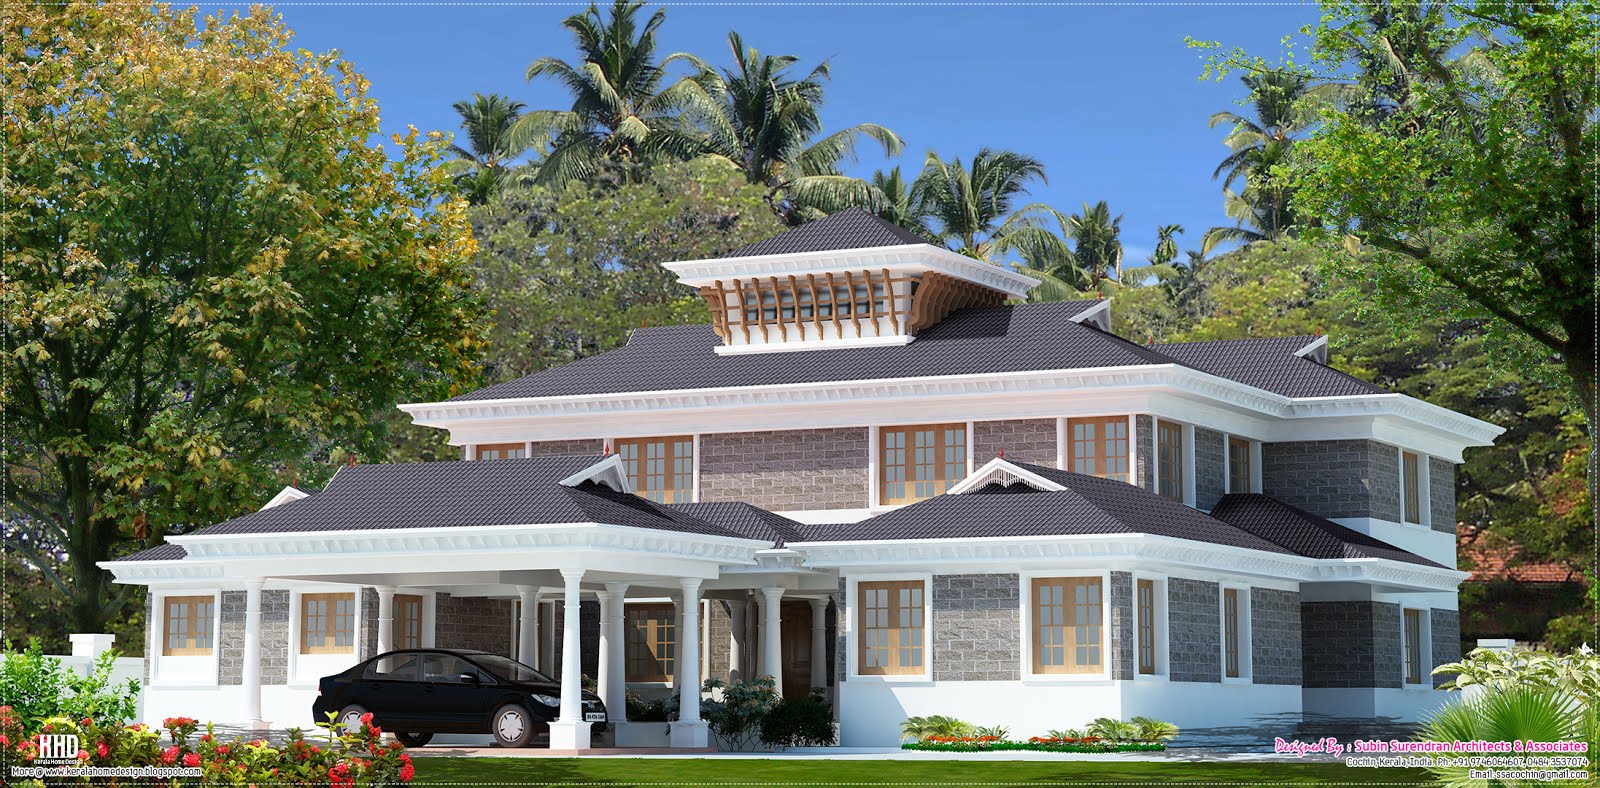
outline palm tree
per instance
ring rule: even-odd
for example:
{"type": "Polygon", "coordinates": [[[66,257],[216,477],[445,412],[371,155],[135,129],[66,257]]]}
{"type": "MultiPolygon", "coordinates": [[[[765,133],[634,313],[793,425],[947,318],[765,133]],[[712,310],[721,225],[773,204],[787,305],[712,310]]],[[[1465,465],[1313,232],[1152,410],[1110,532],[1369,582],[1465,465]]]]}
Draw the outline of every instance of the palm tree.
{"type": "Polygon", "coordinates": [[[1189,250],[1185,262],[1168,264],[1165,271],[1157,274],[1163,289],[1166,293],[1168,301],[1187,314],[1197,314],[1196,304],[1204,294],[1206,288],[1200,276],[1211,261],[1207,258],[1208,250],[1189,250]]]}
{"type": "Polygon", "coordinates": [[[1170,265],[1177,257],[1180,251],[1175,237],[1185,232],[1183,226],[1179,224],[1158,225],[1158,238],[1156,246],[1151,255],[1150,262],[1153,266],[1170,265]]]}
{"type": "Polygon", "coordinates": [[[1214,171],[1213,178],[1222,178],[1224,188],[1230,188],[1237,179],[1265,175],[1265,164],[1281,159],[1294,141],[1294,136],[1310,127],[1316,117],[1311,100],[1318,90],[1308,75],[1284,69],[1274,69],[1243,76],[1242,80],[1250,92],[1250,102],[1255,117],[1246,117],[1231,111],[1213,113],[1209,122],[1211,128],[1226,124],[1232,128],[1224,143],[1232,152],[1214,171]]]}
{"type": "Polygon", "coordinates": [[[507,164],[525,152],[528,147],[511,135],[511,129],[525,107],[524,103],[496,94],[475,94],[471,100],[456,101],[453,107],[461,118],[467,147],[452,143],[449,151],[456,159],[461,170],[457,177],[458,186],[473,204],[482,204],[495,192],[507,171],[507,164]]]}
{"type": "Polygon", "coordinates": [[[1176,738],[1180,731],[1178,727],[1171,723],[1144,716],[1136,716],[1129,721],[1138,728],[1138,740],[1147,743],[1157,743],[1166,741],[1176,738]]]}
{"type": "Polygon", "coordinates": [[[636,19],[643,5],[642,0],[613,0],[608,21],[593,4],[584,12],[567,17],[562,24],[573,34],[581,59],[573,64],[551,56],[535,60],[525,72],[528,80],[549,76],[562,83],[574,97],[570,110],[539,110],[525,114],[514,127],[518,141],[550,140],[550,150],[539,166],[538,180],[549,183],[588,178],[607,159],[629,165],[652,153],[687,159],[700,151],[699,137],[682,116],[681,110],[692,107],[705,93],[692,89],[693,80],[683,79],[663,89],[670,63],[694,58],[681,53],[656,61],[656,34],[666,15],[660,8],[642,25],[636,19]]]}
{"type": "Polygon", "coordinates": [[[691,106],[705,134],[705,149],[732,162],[745,173],[748,182],[766,187],[775,210],[793,225],[816,213],[825,213],[855,205],[868,206],[872,201],[867,183],[844,175],[839,168],[841,161],[855,158],[857,145],[862,139],[877,143],[887,156],[898,156],[904,144],[893,131],[877,124],[863,123],[816,138],[821,131],[820,109],[830,72],[826,61],[799,78],[790,71],[800,59],[791,55],[763,55],[755,47],[746,47],[738,33],[729,33],[728,40],[733,57],[733,66],[720,72],[693,58],[701,73],[682,90],[702,96],[691,106]]]}
{"type": "Polygon", "coordinates": [[[1288,208],[1288,191],[1273,184],[1257,184],[1246,187],[1242,192],[1224,190],[1224,210],[1226,215],[1235,221],[1235,226],[1219,226],[1211,228],[1202,236],[1202,248],[1207,254],[1223,243],[1234,242],[1243,245],[1292,237],[1296,232],[1295,222],[1288,208]]]}
{"type": "Polygon", "coordinates": [[[1028,192],[1028,185],[1035,180],[1045,182],[1044,165],[1036,159],[1022,154],[983,148],[965,166],[959,158],[946,161],[930,150],[916,184],[928,216],[935,224],[935,234],[952,249],[977,259],[993,261],[1005,252],[1017,251],[1029,268],[1046,271],[1069,263],[1074,258],[1062,238],[1044,227],[1044,220],[1052,218],[1064,226],[1066,219],[1046,205],[1036,203],[1018,207],[1014,204],[1028,192]]]}
{"type": "Polygon", "coordinates": [[[1066,235],[1074,241],[1073,256],[1079,269],[1085,272],[1094,280],[1114,277],[1117,281],[1121,282],[1123,249],[1120,237],[1121,214],[1112,218],[1106,201],[1100,201],[1093,206],[1083,202],[1082,211],[1067,218],[1066,235]]]}
{"type": "Polygon", "coordinates": [[[867,182],[869,199],[867,208],[880,218],[937,242],[937,238],[929,226],[931,219],[917,181],[906,181],[898,165],[888,171],[877,170],[867,182]]]}

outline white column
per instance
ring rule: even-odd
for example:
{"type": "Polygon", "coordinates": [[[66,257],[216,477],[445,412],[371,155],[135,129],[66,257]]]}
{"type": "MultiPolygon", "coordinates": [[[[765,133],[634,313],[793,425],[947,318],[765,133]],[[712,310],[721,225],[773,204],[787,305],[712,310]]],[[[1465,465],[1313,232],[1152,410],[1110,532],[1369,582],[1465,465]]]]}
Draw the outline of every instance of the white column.
{"type": "Polygon", "coordinates": [[[263,578],[250,578],[245,581],[246,595],[246,609],[245,613],[242,676],[242,701],[241,716],[254,727],[264,727],[261,706],[261,642],[260,638],[261,612],[261,599],[264,582],[263,578]]]}
{"type": "Polygon", "coordinates": [[[733,600],[728,602],[730,627],[729,628],[729,683],[745,678],[746,671],[744,650],[745,602],[740,600],[733,600]]]}
{"type": "Polygon", "coordinates": [[[781,695],[783,691],[781,652],[781,636],[780,613],[783,590],[781,587],[762,588],[763,597],[762,654],[763,662],[762,673],[773,678],[775,690],[781,695]]]}
{"type": "Polygon", "coordinates": [[[669,745],[678,748],[693,748],[706,747],[709,742],[708,726],[700,717],[700,687],[697,674],[700,661],[700,578],[684,578],[680,582],[683,591],[680,605],[681,617],[679,664],[689,667],[680,668],[680,677],[685,678],[679,686],[679,719],[670,726],[669,745]]]}
{"type": "Polygon", "coordinates": [[[611,635],[609,623],[613,605],[611,594],[607,589],[594,592],[598,601],[599,615],[597,670],[595,681],[596,692],[610,709],[608,694],[613,672],[617,668],[612,664],[611,643],[611,635]]]}
{"type": "Polygon", "coordinates": [[[560,672],[560,710],[558,719],[549,724],[551,749],[588,749],[592,740],[590,724],[583,721],[581,675],[582,670],[581,649],[581,625],[580,584],[584,571],[580,569],[562,569],[561,573],[564,580],[564,602],[563,637],[560,672]]]}
{"type": "Polygon", "coordinates": [[[539,604],[536,586],[518,585],[519,600],[518,660],[530,666],[538,667],[538,646],[537,641],[539,604]]]}
{"type": "Polygon", "coordinates": [[[685,615],[686,601],[680,596],[673,596],[672,600],[675,607],[674,631],[679,645],[674,663],[674,673],[672,681],[672,685],[675,691],[680,689],[686,683],[687,669],[688,663],[683,653],[682,644],[685,638],[685,615]]]}
{"type": "Polygon", "coordinates": [[[612,723],[626,721],[626,668],[624,619],[625,615],[625,600],[628,583],[607,583],[606,590],[612,598],[608,615],[602,617],[602,633],[609,633],[608,641],[610,673],[607,680],[602,680],[600,686],[603,700],[612,723]]]}
{"type": "Polygon", "coordinates": [[[810,599],[812,617],[811,628],[811,688],[827,690],[827,674],[825,640],[825,619],[827,604],[827,599],[810,599]]]}
{"type": "Polygon", "coordinates": [[[394,596],[397,589],[393,586],[375,586],[378,597],[378,605],[377,636],[376,653],[381,654],[393,650],[395,641],[394,636],[394,596]]]}

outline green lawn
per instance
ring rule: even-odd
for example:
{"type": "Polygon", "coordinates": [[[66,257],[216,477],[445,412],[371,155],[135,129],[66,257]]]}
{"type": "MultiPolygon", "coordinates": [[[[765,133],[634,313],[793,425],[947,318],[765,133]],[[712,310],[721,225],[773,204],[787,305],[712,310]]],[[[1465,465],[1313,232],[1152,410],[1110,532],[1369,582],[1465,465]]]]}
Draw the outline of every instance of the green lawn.
{"type": "Polygon", "coordinates": [[[1417,769],[1348,768],[1334,763],[1185,763],[1048,761],[906,761],[754,759],[484,758],[417,757],[415,784],[448,783],[485,786],[491,783],[537,785],[581,783],[603,786],[782,786],[787,787],[843,785],[958,786],[1041,786],[1115,782],[1131,784],[1228,784],[1232,786],[1276,785],[1431,784],[1427,772],[1417,769]]]}

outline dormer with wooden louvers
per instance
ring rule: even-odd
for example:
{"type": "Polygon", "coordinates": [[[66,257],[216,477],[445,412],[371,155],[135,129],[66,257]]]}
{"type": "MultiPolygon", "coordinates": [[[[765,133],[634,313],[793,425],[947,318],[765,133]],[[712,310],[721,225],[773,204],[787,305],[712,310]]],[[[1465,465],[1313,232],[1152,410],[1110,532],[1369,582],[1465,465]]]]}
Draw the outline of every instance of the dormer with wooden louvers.
{"type": "Polygon", "coordinates": [[[713,259],[664,263],[681,283],[695,288],[710,306],[714,330],[723,343],[715,351],[722,355],[909,344],[921,332],[958,308],[1001,305],[1009,299],[1022,299],[1038,281],[1005,268],[953,252],[855,207],[713,259]]]}

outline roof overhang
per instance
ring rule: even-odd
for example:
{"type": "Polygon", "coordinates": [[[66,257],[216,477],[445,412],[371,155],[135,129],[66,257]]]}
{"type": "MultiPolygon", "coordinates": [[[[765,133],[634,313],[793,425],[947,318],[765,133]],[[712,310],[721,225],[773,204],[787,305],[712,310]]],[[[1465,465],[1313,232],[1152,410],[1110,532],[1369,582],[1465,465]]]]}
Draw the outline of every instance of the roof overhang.
{"type": "Polygon", "coordinates": [[[1316,559],[1147,534],[1130,533],[1045,536],[852,541],[795,543],[789,547],[806,555],[806,566],[837,569],[900,566],[938,566],[943,571],[966,571],[998,567],[1061,566],[1077,562],[1100,567],[1120,561],[1140,562],[1297,582],[1360,582],[1404,590],[1453,592],[1470,572],[1382,559],[1316,559]]]}
{"type": "Polygon", "coordinates": [[[1023,298],[1040,281],[1005,268],[929,244],[902,245],[799,253],[667,262],[661,265],[677,276],[680,283],[693,287],[713,286],[717,281],[730,282],[735,279],[799,276],[851,269],[887,269],[892,272],[923,273],[931,271],[941,273],[999,291],[1013,298],[1023,298]]]}
{"type": "Polygon", "coordinates": [[[1239,432],[1267,442],[1369,438],[1404,445],[1458,463],[1466,447],[1491,445],[1504,428],[1405,395],[1390,393],[1327,397],[1291,398],[1177,364],[1147,365],[695,389],[404,404],[400,406],[419,425],[451,430],[454,444],[512,439],[533,440],[593,437],[595,416],[605,417],[620,428],[637,426],[648,434],[703,431],[707,412],[716,412],[720,431],[863,425],[875,423],[915,423],[906,408],[933,404],[944,397],[961,399],[976,413],[986,409],[979,399],[1004,400],[1007,419],[1070,415],[1055,398],[1113,397],[1129,412],[1151,412],[1183,420],[1182,415],[1161,413],[1147,403],[1134,407],[1139,395],[1176,397],[1250,415],[1266,426],[1239,432]],[[783,421],[763,413],[804,415],[804,420],[783,421]],[[1328,424],[1322,433],[1307,429],[1307,420],[1328,424]],[[1279,435],[1270,428],[1277,422],[1284,427],[1279,435]]]}

